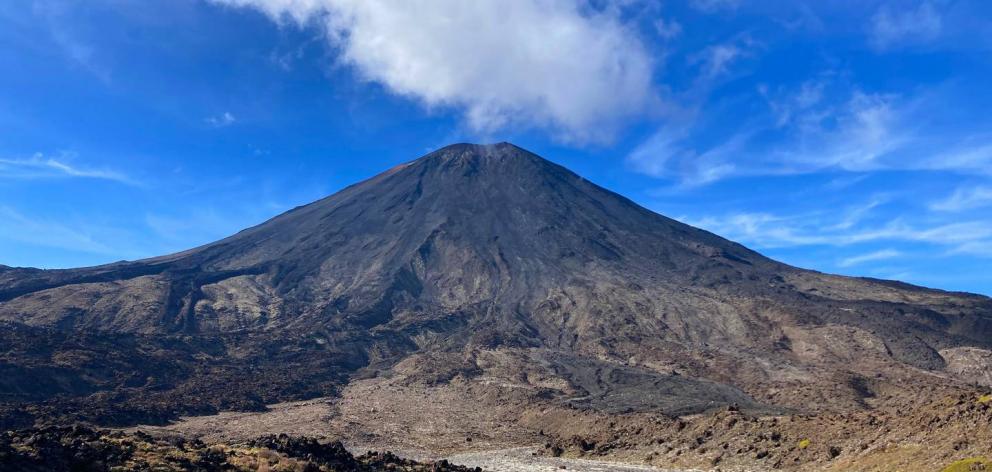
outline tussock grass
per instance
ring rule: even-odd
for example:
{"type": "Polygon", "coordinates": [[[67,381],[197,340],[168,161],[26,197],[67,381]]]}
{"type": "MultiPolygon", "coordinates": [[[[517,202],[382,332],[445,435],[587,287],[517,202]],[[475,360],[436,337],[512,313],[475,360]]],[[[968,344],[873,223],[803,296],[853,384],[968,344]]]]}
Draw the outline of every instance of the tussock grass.
{"type": "Polygon", "coordinates": [[[959,460],[954,462],[945,467],[941,472],[968,472],[988,470],[992,470],[992,461],[982,457],[975,457],[959,460]]]}

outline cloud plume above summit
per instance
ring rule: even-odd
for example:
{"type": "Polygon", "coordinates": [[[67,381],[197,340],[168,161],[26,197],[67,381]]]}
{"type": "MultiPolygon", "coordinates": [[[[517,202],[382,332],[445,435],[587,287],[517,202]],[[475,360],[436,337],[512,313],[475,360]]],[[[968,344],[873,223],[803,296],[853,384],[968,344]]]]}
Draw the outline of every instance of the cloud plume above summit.
{"type": "Polygon", "coordinates": [[[483,133],[516,126],[549,130],[566,142],[607,142],[622,123],[644,111],[652,103],[652,59],[634,31],[626,26],[612,9],[599,10],[570,0],[459,1],[323,0],[213,0],[217,3],[260,10],[277,22],[322,27],[330,44],[339,50],[339,61],[355,68],[363,78],[385,86],[390,92],[417,100],[429,108],[451,107],[462,111],[469,127],[483,133]]]}

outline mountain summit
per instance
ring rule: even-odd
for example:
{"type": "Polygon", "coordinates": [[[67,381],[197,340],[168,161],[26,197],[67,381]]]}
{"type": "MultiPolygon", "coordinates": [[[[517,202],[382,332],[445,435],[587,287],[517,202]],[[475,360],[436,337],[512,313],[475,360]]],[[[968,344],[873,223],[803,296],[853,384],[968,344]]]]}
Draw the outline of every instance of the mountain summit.
{"type": "Polygon", "coordinates": [[[411,382],[444,383],[456,378],[481,385],[496,381],[520,386],[538,399],[605,411],[651,410],[677,414],[732,404],[758,409],[838,409],[858,406],[878,388],[917,388],[941,378],[983,383],[992,342],[992,301],[985,297],[920,288],[901,283],[827,275],[784,265],[718,236],[656,214],[522,148],[504,143],[451,145],[214,243],[168,256],[73,270],[0,268],[0,320],[7,322],[2,341],[11,349],[0,388],[12,411],[26,402],[77,402],[79,414],[98,422],[158,421],[179,413],[258,407],[267,402],[332,394],[357,378],[401,376],[411,382]],[[91,399],[114,391],[113,404],[91,399]],[[94,360],[114,359],[95,368],[94,360]]]}

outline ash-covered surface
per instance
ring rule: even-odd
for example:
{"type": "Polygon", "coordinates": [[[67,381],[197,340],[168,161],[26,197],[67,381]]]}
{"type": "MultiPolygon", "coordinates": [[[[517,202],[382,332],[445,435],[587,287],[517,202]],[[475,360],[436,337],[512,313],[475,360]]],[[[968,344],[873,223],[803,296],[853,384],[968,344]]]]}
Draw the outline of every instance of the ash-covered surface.
{"type": "Polygon", "coordinates": [[[620,413],[661,411],[674,416],[697,413],[732,405],[750,410],[768,412],[780,412],[785,410],[760,405],[742,391],[729,385],[687,377],[674,373],[662,373],[648,369],[614,364],[586,358],[557,358],[554,365],[556,373],[576,387],[580,395],[566,400],[568,404],[581,408],[588,408],[609,413],[620,413]]]}

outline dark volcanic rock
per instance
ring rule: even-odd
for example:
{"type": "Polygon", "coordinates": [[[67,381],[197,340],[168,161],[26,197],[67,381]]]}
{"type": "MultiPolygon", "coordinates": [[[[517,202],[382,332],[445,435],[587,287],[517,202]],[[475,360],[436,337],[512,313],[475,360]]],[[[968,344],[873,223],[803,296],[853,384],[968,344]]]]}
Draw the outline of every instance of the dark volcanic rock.
{"type": "Polygon", "coordinates": [[[389,470],[416,472],[468,472],[474,469],[442,463],[426,464],[400,458],[390,453],[370,452],[358,458],[347,451],[340,442],[321,443],[312,438],[281,436],[262,437],[245,445],[208,445],[196,440],[154,438],[139,431],[134,434],[96,430],[75,426],[9,431],[0,435],[0,469],[7,471],[42,472],[108,472],[114,470],[145,471],[189,471],[206,472],[272,470],[354,472],[367,472],[389,470]]]}
{"type": "Polygon", "coordinates": [[[572,391],[560,393],[574,406],[612,411],[647,410],[686,413],[731,404],[754,407],[763,402],[815,408],[824,402],[857,402],[870,393],[859,379],[880,373],[897,377],[915,369],[975,372],[975,366],[948,367],[942,352],[968,347],[984,353],[992,346],[992,301],[982,296],[931,290],[893,282],[832,276],[786,266],[710,233],[651,212],[523,149],[505,143],[485,146],[464,144],[449,146],[220,241],[170,256],[73,270],[0,269],[0,319],[8,323],[0,336],[0,391],[6,424],[66,416],[101,423],[160,422],[177,414],[260,408],[267,402],[330,394],[358,369],[386,370],[412,353],[464,353],[458,364],[424,367],[424,375],[437,382],[479,374],[482,368],[471,363],[476,350],[523,349],[546,375],[566,380],[572,391]],[[817,385],[787,396],[782,386],[817,385]],[[16,415],[27,404],[32,416],[16,415]]]}

